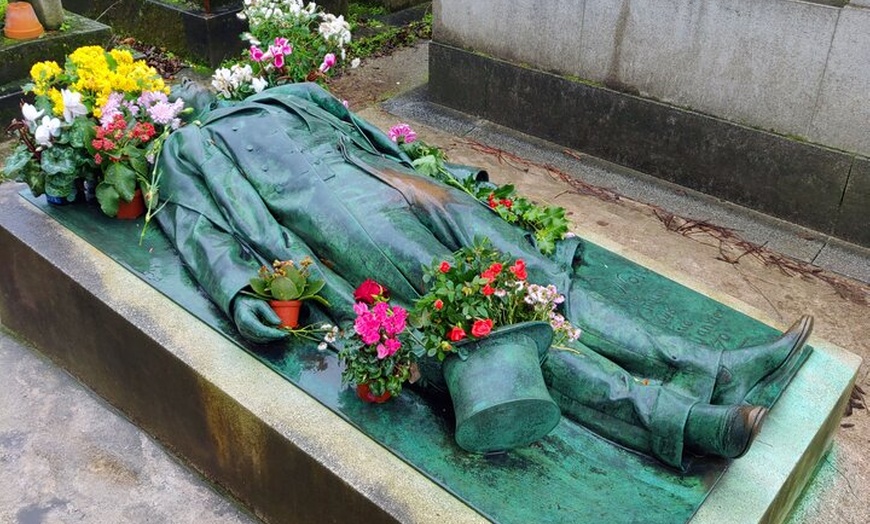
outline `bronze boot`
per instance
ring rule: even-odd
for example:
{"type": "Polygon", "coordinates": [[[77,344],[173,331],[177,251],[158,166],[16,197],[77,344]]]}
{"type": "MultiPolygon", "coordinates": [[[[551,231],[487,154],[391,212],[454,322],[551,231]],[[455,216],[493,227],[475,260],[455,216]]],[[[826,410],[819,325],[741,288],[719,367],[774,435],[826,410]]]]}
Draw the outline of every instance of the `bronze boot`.
{"type": "Polygon", "coordinates": [[[745,454],[759,431],[768,412],[767,408],[746,405],[734,406],[719,406],[707,404],[697,404],[690,411],[687,419],[684,436],[686,449],[695,454],[703,456],[709,455],[730,458],[738,458],[745,454]]]}
{"type": "Polygon", "coordinates": [[[778,339],[770,343],[723,352],[718,373],[714,387],[711,404],[722,405],[732,405],[751,402],[750,393],[776,381],[778,370],[790,368],[790,362],[799,358],[812,330],[813,320],[811,316],[803,316],[778,339]]]}

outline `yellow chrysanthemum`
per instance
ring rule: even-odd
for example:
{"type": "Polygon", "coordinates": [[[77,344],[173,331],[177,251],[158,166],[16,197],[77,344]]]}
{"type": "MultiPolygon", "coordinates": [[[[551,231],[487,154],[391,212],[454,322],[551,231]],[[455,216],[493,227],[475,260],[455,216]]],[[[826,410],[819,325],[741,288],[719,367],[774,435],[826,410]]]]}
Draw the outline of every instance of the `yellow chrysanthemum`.
{"type": "Polygon", "coordinates": [[[56,88],[51,88],[47,94],[49,98],[52,103],[52,111],[55,116],[59,116],[63,114],[64,108],[65,108],[62,95],[60,91],[56,88]]]}
{"type": "Polygon", "coordinates": [[[117,64],[121,65],[124,64],[133,64],[133,57],[131,53],[126,50],[114,49],[109,52],[110,54],[117,64]]]}
{"type": "Polygon", "coordinates": [[[30,72],[31,77],[34,83],[34,93],[39,96],[45,95],[53,80],[62,73],[62,70],[56,62],[52,61],[45,61],[39,62],[33,65],[30,72]]]}

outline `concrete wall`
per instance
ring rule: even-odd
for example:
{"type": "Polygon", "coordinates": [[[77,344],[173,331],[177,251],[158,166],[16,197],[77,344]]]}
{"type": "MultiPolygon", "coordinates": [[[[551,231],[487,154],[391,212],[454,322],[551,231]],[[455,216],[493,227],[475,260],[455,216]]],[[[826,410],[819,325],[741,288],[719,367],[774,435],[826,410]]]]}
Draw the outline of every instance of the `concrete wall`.
{"type": "Polygon", "coordinates": [[[870,0],[830,0],[814,3],[791,0],[558,0],[548,1],[438,0],[434,1],[434,40],[443,43],[565,76],[578,78],[750,126],[865,155],[870,152],[870,0]]]}

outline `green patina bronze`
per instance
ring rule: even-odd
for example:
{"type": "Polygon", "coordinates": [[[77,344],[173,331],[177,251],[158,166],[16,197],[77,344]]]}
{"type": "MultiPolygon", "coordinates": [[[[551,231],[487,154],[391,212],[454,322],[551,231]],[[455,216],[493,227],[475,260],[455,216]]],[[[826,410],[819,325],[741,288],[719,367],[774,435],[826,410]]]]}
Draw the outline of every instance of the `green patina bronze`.
{"type": "MultiPolygon", "coordinates": [[[[553,258],[541,257],[526,235],[468,196],[414,173],[407,158],[381,132],[354,116],[324,90],[312,85],[293,85],[271,90],[233,107],[218,109],[205,116],[202,127],[189,126],[169,137],[159,164],[164,170],[161,198],[167,205],[158,217],[166,238],[152,228],[139,249],[131,226],[109,222],[80,210],[52,209],[52,214],[285,376],[488,516],[505,521],[597,521],[623,521],[627,511],[650,522],[684,521],[691,516],[726,465],[721,459],[693,460],[693,454],[736,456],[750,440],[751,425],[740,428],[743,402],[769,408],[809,353],[803,346],[810,327],[806,321],[776,341],[776,331],[590,243],[572,239],[562,243],[553,258]],[[312,273],[328,282],[322,293],[332,305],[328,310],[310,306],[306,321],[351,321],[353,288],[366,278],[375,278],[390,289],[396,302],[408,305],[423,292],[422,266],[472,242],[474,236],[486,236],[496,248],[526,260],[530,282],[554,283],[566,296],[565,315],[585,330],[580,342],[567,349],[551,349],[542,369],[545,380],[564,417],[550,434],[537,442],[494,457],[469,453],[456,446],[449,398],[436,390],[412,391],[386,406],[372,409],[340,386],[340,370],[334,355],[299,341],[286,341],[258,300],[238,295],[259,266],[275,260],[313,258],[319,261],[312,273]],[[202,296],[170,247],[170,243],[212,303],[202,296]],[[615,446],[611,442],[651,455],[671,467],[615,446]],[[744,440],[730,447],[735,436],[744,440]]],[[[466,168],[453,167],[456,176],[486,176],[466,168]]]]}
{"type": "MultiPolygon", "coordinates": [[[[637,520],[652,523],[688,522],[728,466],[726,459],[690,459],[682,472],[605,440],[564,416],[553,430],[537,443],[498,456],[468,453],[455,444],[452,408],[447,396],[408,388],[400,397],[376,408],[359,401],[352,390],[341,386],[340,366],[334,353],[317,351],[313,343],[294,341],[265,345],[251,343],[242,338],[227,316],[203,293],[161,230],[150,227],[141,246],[138,242],[141,221],[117,221],[104,216],[96,206],[53,206],[23,193],[41,209],[260,360],[264,365],[298,386],[480,512],[499,522],[617,522],[637,520]]],[[[627,314],[662,323],[671,331],[705,343],[731,348],[742,342],[755,343],[777,336],[774,329],[606,250],[584,240],[584,271],[589,277],[578,285],[605,293],[617,288],[627,314]],[[665,321],[675,315],[682,315],[678,325],[665,321]],[[667,295],[674,305],[665,306],[660,299],[667,295]]],[[[643,435],[642,429],[611,416],[619,431],[643,435]]],[[[550,351],[549,365],[563,362],[563,352],[550,351]]],[[[312,322],[324,319],[309,309],[302,321],[312,322]]],[[[588,356],[604,366],[604,359],[588,356]]],[[[590,417],[597,416],[594,409],[589,409],[590,417]]]]}
{"type": "Polygon", "coordinates": [[[486,338],[469,342],[475,347],[466,360],[450,355],[443,363],[443,372],[455,412],[455,437],[459,446],[468,451],[487,452],[507,450],[531,444],[547,434],[556,426],[560,417],[559,408],[550,396],[540,371],[540,359],[546,355],[553,337],[549,324],[542,322],[529,322],[510,326],[494,331],[486,338]]]}

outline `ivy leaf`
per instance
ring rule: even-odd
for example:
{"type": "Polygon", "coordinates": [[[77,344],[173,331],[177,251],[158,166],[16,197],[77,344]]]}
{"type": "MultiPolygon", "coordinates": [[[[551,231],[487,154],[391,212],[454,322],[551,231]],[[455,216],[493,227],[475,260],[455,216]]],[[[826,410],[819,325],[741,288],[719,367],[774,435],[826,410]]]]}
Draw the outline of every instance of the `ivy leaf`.
{"type": "Polygon", "coordinates": [[[417,159],[412,162],[413,167],[420,173],[434,178],[441,170],[441,164],[436,156],[430,154],[417,159]]]}

